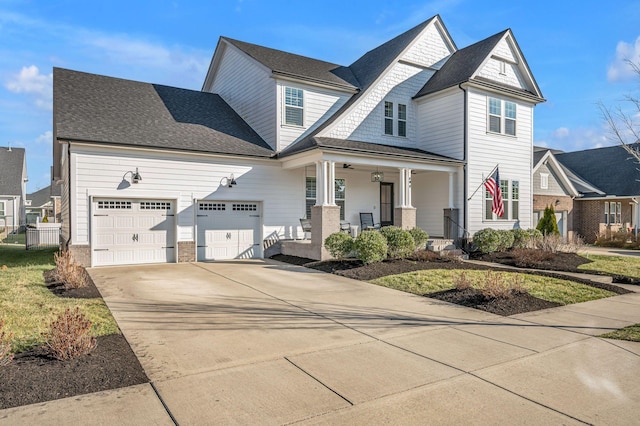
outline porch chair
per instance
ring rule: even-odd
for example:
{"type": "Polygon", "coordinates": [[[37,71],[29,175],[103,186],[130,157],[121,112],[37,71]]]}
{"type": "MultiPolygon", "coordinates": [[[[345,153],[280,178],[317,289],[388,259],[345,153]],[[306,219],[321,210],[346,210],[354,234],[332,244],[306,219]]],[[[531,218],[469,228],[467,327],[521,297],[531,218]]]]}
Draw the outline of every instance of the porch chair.
{"type": "Polygon", "coordinates": [[[381,229],[379,228],[381,227],[379,223],[374,223],[373,217],[373,213],[359,213],[360,216],[361,230],[381,229]]]}
{"type": "Polygon", "coordinates": [[[311,234],[311,220],[309,219],[302,218],[301,217],[300,222],[304,235],[305,240],[306,238],[307,232],[310,236],[311,234]]]}
{"type": "Polygon", "coordinates": [[[351,228],[350,222],[349,222],[342,220],[340,222],[340,230],[341,232],[350,233],[351,231],[350,226],[351,228]]]}

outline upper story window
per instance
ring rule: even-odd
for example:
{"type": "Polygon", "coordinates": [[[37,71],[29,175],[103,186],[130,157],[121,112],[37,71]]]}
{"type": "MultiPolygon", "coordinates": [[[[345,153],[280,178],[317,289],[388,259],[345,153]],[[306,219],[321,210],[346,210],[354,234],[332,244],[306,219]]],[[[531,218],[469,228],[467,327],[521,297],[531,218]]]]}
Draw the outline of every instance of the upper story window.
{"type": "Polygon", "coordinates": [[[289,125],[302,126],[304,125],[303,114],[304,105],[303,90],[290,87],[285,87],[285,124],[289,125]]]}
{"type": "Polygon", "coordinates": [[[394,135],[403,137],[407,137],[407,105],[398,103],[394,105],[394,102],[384,101],[384,134],[393,136],[394,135]],[[394,127],[394,121],[396,122],[394,127]]]}
{"type": "Polygon", "coordinates": [[[549,181],[549,174],[545,173],[540,173],[540,188],[543,189],[548,189],[549,181]]]}
{"type": "Polygon", "coordinates": [[[488,107],[489,111],[488,126],[488,131],[494,133],[498,133],[512,136],[516,136],[516,105],[514,102],[506,101],[500,99],[489,97],[489,103],[488,107]]]}

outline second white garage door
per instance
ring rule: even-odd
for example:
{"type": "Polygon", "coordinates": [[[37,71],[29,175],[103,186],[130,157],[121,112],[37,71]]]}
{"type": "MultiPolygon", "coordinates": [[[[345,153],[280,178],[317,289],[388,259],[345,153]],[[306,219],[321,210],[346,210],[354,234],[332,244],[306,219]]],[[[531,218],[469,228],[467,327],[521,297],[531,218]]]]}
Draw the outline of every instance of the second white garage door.
{"type": "Polygon", "coordinates": [[[198,260],[201,261],[242,258],[257,258],[262,256],[261,244],[262,238],[261,231],[261,212],[260,203],[252,202],[198,201],[197,206],[197,228],[198,260]]]}

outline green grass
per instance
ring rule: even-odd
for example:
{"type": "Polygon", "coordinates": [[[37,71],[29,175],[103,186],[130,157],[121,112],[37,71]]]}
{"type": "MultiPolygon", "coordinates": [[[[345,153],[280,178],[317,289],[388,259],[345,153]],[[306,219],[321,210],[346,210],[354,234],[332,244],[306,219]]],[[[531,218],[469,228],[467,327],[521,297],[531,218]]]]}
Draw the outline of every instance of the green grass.
{"type": "Polygon", "coordinates": [[[640,258],[625,256],[588,255],[587,255],[582,256],[592,261],[591,263],[587,263],[579,266],[579,269],[597,271],[612,275],[622,275],[632,277],[640,278],[640,258]]]}
{"type": "Polygon", "coordinates": [[[7,244],[20,244],[24,246],[24,245],[26,241],[26,235],[27,234],[24,233],[20,234],[15,234],[3,235],[0,239],[0,244],[4,243],[7,244]]]}
{"type": "Polygon", "coordinates": [[[640,342],[640,324],[636,324],[605,334],[599,336],[599,337],[630,341],[635,342],[640,342]]]}
{"type": "MultiPolygon", "coordinates": [[[[558,303],[564,305],[578,303],[613,296],[615,293],[567,280],[524,274],[520,274],[524,280],[523,284],[530,294],[538,298],[558,303]]],[[[419,295],[423,295],[454,288],[454,279],[462,270],[453,271],[436,269],[418,271],[384,277],[369,281],[375,284],[419,295]]],[[[465,270],[466,277],[473,282],[475,287],[484,278],[486,271],[465,270]]],[[[495,272],[509,281],[511,272],[495,272]]]]}
{"type": "Polygon", "coordinates": [[[44,341],[42,334],[56,315],[68,308],[80,307],[81,311],[87,315],[92,323],[92,330],[96,336],[120,333],[110,312],[102,299],[84,299],[62,298],[51,293],[45,286],[43,272],[52,269],[54,265],[53,256],[55,249],[25,251],[24,246],[0,245],[0,268],[6,264],[7,270],[0,270],[0,318],[5,320],[5,330],[13,333],[12,348],[13,352],[20,352],[41,345],[44,341]]]}

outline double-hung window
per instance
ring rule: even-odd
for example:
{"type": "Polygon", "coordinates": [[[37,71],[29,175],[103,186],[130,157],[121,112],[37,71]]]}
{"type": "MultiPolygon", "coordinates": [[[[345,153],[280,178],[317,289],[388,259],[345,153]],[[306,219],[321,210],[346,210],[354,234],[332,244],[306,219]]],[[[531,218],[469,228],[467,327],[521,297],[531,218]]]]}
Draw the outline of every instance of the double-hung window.
{"type": "MultiPolygon", "coordinates": [[[[311,218],[311,209],[316,203],[316,177],[306,177],[306,189],[305,193],[306,201],[306,218],[311,218]]],[[[345,214],[346,183],[345,179],[335,179],[335,202],[340,208],[340,220],[344,220],[345,214]]]]}
{"type": "Polygon", "coordinates": [[[5,203],[4,201],[0,201],[0,218],[3,218],[5,215],[5,203]]]}
{"type": "Polygon", "coordinates": [[[496,133],[515,136],[516,134],[517,105],[513,102],[502,100],[497,98],[489,97],[488,100],[488,131],[492,133],[496,133]]]}
{"type": "Polygon", "coordinates": [[[285,124],[289,125],[302,126],[304,125],[304,106],[303,91],[304,90],[290,87],[285,87],[285,124]]]}
{"type": "Polygon", "coordinates": [[[622,224],[621,217],[621,202],[604,202],[604,223],[608,225],[617,224],[622,224]]]}
{"type": "Polygon", "coordinates": [[[392,136],[394,135],[403,137],[407,137],[407,105],[398,103],[394,107],[394,103],[389,101],[384,101],[384,134],[392,136]]]}
{"type": "Polygon", "coordinates": [[[519,220],[519,181],[500,180],[500,185],[504,207],[504,214],[500,217],[493,213],[492,209],[493,199],[492,195],[485,189],[485,205],[484,220],[519,220]]]}

